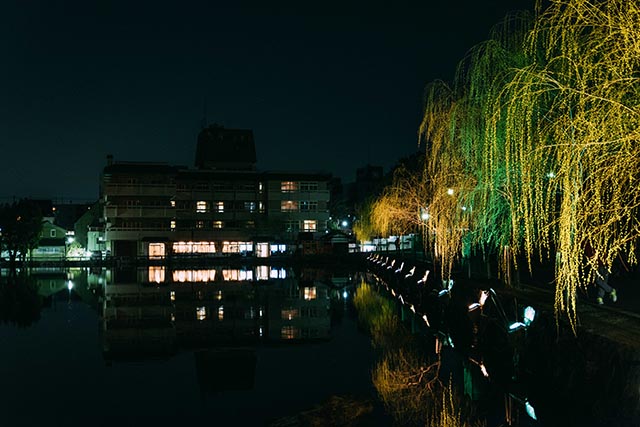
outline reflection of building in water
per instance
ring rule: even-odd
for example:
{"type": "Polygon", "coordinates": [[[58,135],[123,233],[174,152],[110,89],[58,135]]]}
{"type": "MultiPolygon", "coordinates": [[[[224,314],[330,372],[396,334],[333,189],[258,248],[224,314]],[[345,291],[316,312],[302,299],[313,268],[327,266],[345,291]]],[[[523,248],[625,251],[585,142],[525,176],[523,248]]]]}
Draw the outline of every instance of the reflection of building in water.
{"type": "Polygon", "coordinates": [[[181,348],[206,348],[224,346],[250,345],[264,341],[327,339],[330,333],[329,293],[325,284],[308,280],[300,282],[290,269],[268,266],[258,266],[246,269],[225,267],[196,270],[170,269],[163,266],[151,266],[146,269],[138,270],[135,279],[129,274],[113,274],[114,281],[106,285],[103,312],[103,334],[105,355],[112,358],[121,355],[170,354],[181,348]]]}

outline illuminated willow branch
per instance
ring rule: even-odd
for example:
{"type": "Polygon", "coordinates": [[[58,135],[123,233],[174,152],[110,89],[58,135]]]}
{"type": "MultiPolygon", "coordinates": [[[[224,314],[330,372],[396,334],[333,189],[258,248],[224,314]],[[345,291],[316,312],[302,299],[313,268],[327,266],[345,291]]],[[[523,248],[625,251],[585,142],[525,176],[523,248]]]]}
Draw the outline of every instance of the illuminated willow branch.
{"type": "Polygon", "coordinates": [[[429,198],[429,225],[432,233],[428,234],[437,259],[441,262],[443,277],[449,277],[455,261],[470,250],[470,246],[494,253],[510,246],[513,227],[510,214],[511,204],[504,186],[504,162],[496,162],[486,154],[493,150],[500,151],[503,141],[486,135],[486,117],[493,114],[491,100],[498,96],[508,77],[511,69],[523,61],[521,45],[525,28],[529,26],[530,18],[525,14],[514,14],[493,30],[490,40],[472,49],[459,65],[453,90],[439,80],[428,86],[425,99],[425,111],[419,132],[427,147],[427,183],[429,198]]]}
{"type": "Polygon", "coordinates": [[[526,41],[525,51],[532,60],[530,65],[518,69],[494,104],[495,113],[489,122],[487,136],[497,140],[504,133],[504,154],[492,149],[484,162],[504,161],[506,175],[505,179],[513,199],[512,223],[516,228],[512,241],[521,236],[525,253],[530,257],[537,250],[554,248],[557,252],[556,275],[556,313],[567,312],[574,328],[577,289],[593,280],[594,269],[585,267],[585,245],[591,245],[597,254],[590,259],[591,267],[600,260],[610,267],[616,257],[622,253],[635,263],[634,250],[640,231],[638,217],[640,201],[638,190],[640,155],[638,144],[640,133],[640,85],[637,72],[640,67],[640,10],[637,2],[618,0],[596,3],[583,0],[556,0],[537,20],[526,41]]]}
{"type": "Polygon", "coordinates": [[[396,234],[400,235],[412,232],[422,225],[420,218],[420,208],[424,206],[426,195],[423,175],[408,172],[403,166],[394,172],[392,184],[386,187],[380,197],[372,203],[371,220],[373,229],[383,235],[396,234]]]}
{"type": "Polygon", "coordinates": [[[502,270],[506,272],[519,254],[525,254],[530,266],[535,254],[542,260],[556,253],[556,314],[566,312],[573,327],[576,323],[576,296],[578,288],[593,281],[595,263],[602,260],[609,268],[619,254],[633,264],[640,230],[639,222],[640,134],[640,4],[624,0],[592,2],[584,0],[552,0],[549,8],[531,21],[521,14],[512,16],[493,32],[490,40],[472,49],[460,64],[453,89],[441,82],[433,82],[427,89],[425,112],[419,132],[427,147],[425,189],[430,216],[428,237],[442,266],[443,276],[448,275],[465,239],[476,248],[501,256],[502,270]],[[587,262],[584,251],[588,244],[597,253],[587,262]]]}

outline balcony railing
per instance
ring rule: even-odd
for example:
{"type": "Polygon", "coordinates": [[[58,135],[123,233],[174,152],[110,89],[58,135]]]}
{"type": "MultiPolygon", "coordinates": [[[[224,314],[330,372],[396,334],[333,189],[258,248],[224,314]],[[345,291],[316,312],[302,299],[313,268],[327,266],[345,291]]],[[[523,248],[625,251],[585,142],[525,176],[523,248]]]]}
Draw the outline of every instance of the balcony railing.
{"type": "Polygon", "coordinates": [[[165,207],[151,206],[112,206],[105,206],[105,216],[108,218],[118,217],[123,218],[167,218],[175,216],[175,209],[169,206],[165,207]]]}
{"type": "Polygon", "coordinates": [[[135,196],[174,196],[176,191],[176,186],[167,184],[120,184],[110,183],[105,185],[104,190],[104,194],[108,196],[137,195],[135,196]]]}

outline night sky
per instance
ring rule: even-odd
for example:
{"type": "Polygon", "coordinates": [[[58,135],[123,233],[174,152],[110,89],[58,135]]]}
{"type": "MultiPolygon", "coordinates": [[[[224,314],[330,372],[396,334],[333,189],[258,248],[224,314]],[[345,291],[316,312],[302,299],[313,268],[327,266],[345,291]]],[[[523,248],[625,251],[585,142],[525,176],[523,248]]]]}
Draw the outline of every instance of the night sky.
{"type": "Polygon", "coordinates": [[[219,123],[228,128],[253,128],[260,170],[320,170],[330,172],[347,182],[354,180],[356,168],[369,163],[385,166],[385,172],[399,158],[416,151],[424,85],[435,79],[451,80],[457,63],[471,46],[485,39],[491,27],[512,10],[533,8],[533,0],[384,2],[367,1],[319,2],[256,2],[180,1],[2,0],[0,7],[0,202],[16,196],[81,201],[97,199],[99,174],[109,153],[117,160],[161,161],[193,167],[196,137],[205,115],[208,123],[219,123]]]}

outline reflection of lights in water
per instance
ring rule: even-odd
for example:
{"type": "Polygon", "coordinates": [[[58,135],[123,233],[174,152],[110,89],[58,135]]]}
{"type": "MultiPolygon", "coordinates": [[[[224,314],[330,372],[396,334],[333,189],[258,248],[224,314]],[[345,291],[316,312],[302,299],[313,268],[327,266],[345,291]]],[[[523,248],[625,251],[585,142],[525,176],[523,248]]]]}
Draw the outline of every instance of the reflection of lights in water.
{"type": "Polygon", "coordinates": [[[216,299],[219,300],[223,299],[222,298],[222,291],[220,290],[218,290],[216,295],[216,299]]]}
{"type": "Polygon", "coordinates": [[[224,319],[224,310],[223,306],[220,306],[218,309],[218,320],[221,321],[224,319]]]}
{"type": "Polygon", "coordinates": [[[175,291],[171,291],[170,294],[170,299],[171,301],[175,301],[176,299],[175,291]]]}
{"type": "Polygon", "coordinates": [[[74,287],[74,284],[70,279],[67,284],[67,287],[70,292],[74,287]]]}
{"type": "Polygon", "coordinates": [[[263,335],[263,329],[260,325],[259,330],[259,336],[262,337],[263,335]]]}
{"type": "Polygon", "coordinates": [[[197,307],[196,310],[196,314],[197,320],[201,321],[206,319],[206,307],[202,306],[204,307],[197,307]]]}

